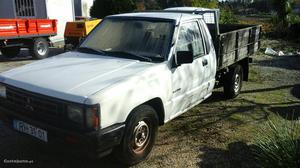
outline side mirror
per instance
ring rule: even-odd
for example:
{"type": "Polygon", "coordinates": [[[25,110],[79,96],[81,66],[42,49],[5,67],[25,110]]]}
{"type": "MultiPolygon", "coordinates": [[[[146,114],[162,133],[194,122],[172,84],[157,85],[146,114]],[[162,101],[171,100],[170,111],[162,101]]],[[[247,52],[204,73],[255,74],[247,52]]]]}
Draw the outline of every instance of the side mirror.
{"type": "Polygon", "coordinates": [[[193,52],[191,51],[178,51],[177,54],[177,59],[176,61],[177,65],[186,64],[192,63],[193,61],[193,52]]]}

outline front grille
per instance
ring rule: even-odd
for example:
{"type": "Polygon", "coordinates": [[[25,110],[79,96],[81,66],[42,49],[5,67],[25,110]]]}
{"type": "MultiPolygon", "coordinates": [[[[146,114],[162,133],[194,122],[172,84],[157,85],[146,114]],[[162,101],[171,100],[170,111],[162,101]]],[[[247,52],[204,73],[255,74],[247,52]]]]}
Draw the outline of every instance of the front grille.
{"type": "Polygon", "coordinates": [[[64,103],[56,99],[46,96],[34,93],[20,89],[10,86],[7,86],[6,89],[7,101],[8,102],[3,105],[7,108],[16,112],[17,113],[36,119],[40,121],[44,121],[53,125],[60,125],[60,122],[63,116],[64,107],[64,103]]]}

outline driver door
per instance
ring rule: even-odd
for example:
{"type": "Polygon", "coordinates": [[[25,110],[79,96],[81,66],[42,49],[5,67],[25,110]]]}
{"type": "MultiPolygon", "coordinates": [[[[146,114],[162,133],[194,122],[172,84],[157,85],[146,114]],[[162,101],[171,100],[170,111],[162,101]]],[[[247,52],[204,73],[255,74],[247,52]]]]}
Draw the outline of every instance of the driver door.
{"type": "Polygon", "coordinates": [[[205,49],[203,39],[200,30],[199,25],[197,21],[190,21],[188,22],[182,23],[179,29],[179,33],[175,48],[175,55],[179,51],[192,51],[194,59],[192,63],[188,64],[183,64],[172,69],[172,86],[173,90],[172,99],[172,111],[171,118],[175,117],[183,113],[186,109],[194,104],[204,97],[204,93],[203,90],[205,90],[204,83],[205,74],[204,76],[203,56],[205,55],[205,49]]]}

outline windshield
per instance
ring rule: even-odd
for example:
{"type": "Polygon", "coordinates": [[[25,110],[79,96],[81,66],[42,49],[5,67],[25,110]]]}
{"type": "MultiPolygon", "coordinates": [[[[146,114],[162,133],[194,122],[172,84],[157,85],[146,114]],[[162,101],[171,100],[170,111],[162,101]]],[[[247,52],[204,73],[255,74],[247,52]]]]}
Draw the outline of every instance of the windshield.
{"type": "Polygon", "coordinates": [[[127,58],[135,59],[142,58],[141,60],[155,61],[163,61],[168,51],[170,44],[171,38],[173,31],[173,26],[172,22],[164,21],[143,20],[131,19],[117,19],[111,18],[109,19],[105,19],[87,38],[80,46],[79,48],[87,48],[95,51],[99,51],[103,52],[108,55],[117,56],[127,58]]]}

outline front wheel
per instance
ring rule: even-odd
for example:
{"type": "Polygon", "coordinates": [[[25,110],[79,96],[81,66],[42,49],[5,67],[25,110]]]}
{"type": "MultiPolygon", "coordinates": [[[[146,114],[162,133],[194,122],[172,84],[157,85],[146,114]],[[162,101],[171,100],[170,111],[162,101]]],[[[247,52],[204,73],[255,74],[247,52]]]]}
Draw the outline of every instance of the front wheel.
{"type": "Polygon", "coordinates": [[[43,59],[48,57],[49,49],[49,42],[44,38],[37,38],[35,39],[34,39],[30,48],[29,49],[32,56],[36,59],[43,59]]]}
{"type": "Polygon", "coordinates": [[[224,84],[224,91],[225,97],[230,99],[233,98],[237,97],[240,93],[242,87],[243,75],[243,70],[241,65],[238,65],[233,68],[232,67],[227,75],[226,73],[224,84]]]}
{"type": "Polygon", "coordinates": [[[133,110],[126,123],[125,133],[120,145],[114,149],[114,154],[116,158],[123,163],[127,165],[133,165],[138,163],[144,160],[148,155],[151,151],[154,145],[157,133],[158,127],[158,118],[157,114],[154,109],[150,106],[146,105],[142,105],[133,110]]]}

